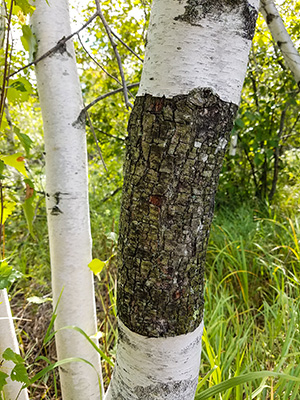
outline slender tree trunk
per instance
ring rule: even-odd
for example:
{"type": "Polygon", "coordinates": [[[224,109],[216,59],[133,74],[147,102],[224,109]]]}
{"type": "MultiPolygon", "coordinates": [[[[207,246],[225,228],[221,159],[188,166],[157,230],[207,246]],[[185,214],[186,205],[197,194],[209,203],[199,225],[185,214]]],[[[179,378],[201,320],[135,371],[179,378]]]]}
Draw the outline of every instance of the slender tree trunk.
{"type": "MultiPolygon", "coordinates": [[[[36,68],[37,80],[44,125],[46,161],[46,199],[49,233],[52,276],[53,300],[55,305],[59,302],[55,324],[55,329],[60,331],[56,334],[56,346],[59,360],[71,357],[81,357],[94,365],[96,370],[100,375],[100,362],[98,354],[84,337],[75,330],[59,330],[66,326],[73,325],[79,327],[89,335],[96,334],[96,317],[92,274],[88,267],[91,257],[91,245],[88,198],[86,136],[84,120],[75,123],[83,107],[80,84],[78,78],[73,43],[69,41],[54,54],[38,63],[36,68]]],[[[36,8],[32,18],[33,29],[38,43],[38,57],[55,45],[59,40],[70,33],[70,26],[67,0],[37,0],[35,4],[36,8]]],[[[80,362],[73,362],[60,369],[62,391],[64,400],[95,400],[100,398],[97,373],[87,364],[80,362]]]]}
{"type": "MultiPolygon", "coordinates": [[[[4,351],[8,348],[19,354],[19,348],[14,326],[11,310],[6,289],[2,289],[0,292],[0,359],[4,351]]],[[[4,387],[4,392],[6,400],[14,400],[17,396],[21,388],[22,384],[8,378],[7,383],[4,387]]],[[[0,48],[3,49],[6,28],[5,9],[4,1],[0,0],[0,48]]],[[[3,205],[2,185],[0,181],[1,191],[0,230],[0,258],[4,258],[4,254],[2,254],[2,238],[4,242],[4,225],[2,225],[3,221],[2,209],[3,205]]],[[[9,375],[14,367],[14,363],[10,361],[3,361],[3,365],[1,367],[1,371],[9,375]]],[[[22,390],[19,396],[19,400],[28,400],[27,390],[22,390]]]]}
{"type": "Polygon", "coordinates": [[[276,42],[282,53],[285,61],[292,73],[295,79],[298,86],[300,87],[300,56],[292,41],[290,36],[287,31],[273,0],[261,0],[260,5],[260,11],[264,17],[274,40],[276,42]]]}
{"type": "Polygon", "coordinates": [[[218,179],[233,120],[238,106],[257,15],[258,0],[247,1],[153,0],[144,68],[139,92],[129,122],[119,240],[120,254],[118,285],[119,338],[116,366],[106,400],[122,399],[126,400],[145,399],[193,400],[198,379],[203,321],[204,265],[218,179]]]}
{"type": "MultiPolygon", "coordinates": [[[[12,316],[8,298],[6,289],[2,289],[4,290],[0,290],[0,358],[4,351],[9,348],[19,355],[19,349],[12,316]]],[[[5,400],[15,400],[22,386],[21,382],[13,381],[8,377],[7,383],[4,387],[5,400]]],[[[3,361],[3,365],[1,367],[1,371],[9,375],[15,365],[12,361],[3,361]]],[[[22,390],[18,398],[20,400],[28,400],[27,390],[22,390]]]]}

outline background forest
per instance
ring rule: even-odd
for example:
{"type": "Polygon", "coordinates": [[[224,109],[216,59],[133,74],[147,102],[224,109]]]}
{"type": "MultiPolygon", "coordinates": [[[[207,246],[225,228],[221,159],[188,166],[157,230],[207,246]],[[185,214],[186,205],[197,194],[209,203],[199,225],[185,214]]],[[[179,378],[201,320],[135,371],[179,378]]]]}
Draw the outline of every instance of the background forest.
{"type": "MultiPolygon", "coordinates": [[[[198,393],[229,379],[252,372],[267,370],[300,376],[299,290],[300,280],[300,187],[299,90],[261,15],[258,20],[239,112],[232,131],[233,139],[222,170],[216,204],[216,210],[210,238],[206,270],[205,326],[198,393]]],[[[33,66],[17,72],[34,58],[35,44],[27,19],[30,12],[18,1],[12,16],[12,41],[9,46],[11,76],[1,124],[0,159],[1,188],[1,244],[0,289],[8,288],[22,354],[31,376],[56,361],[51,331],[53,324],[45,198],[45,173],[42,122],[33,66]],[[14,168],[18,157],[24,157],[25,170],[14,168]]],[[[118,63],[103,28],[97,20],[74,37],[84,100],[89,112],[93,128],[87,122],[87,128],[93,256],[102,261],[96,283],[97,307],[101,348],[108,358],[103,361],[105,384],[109,383],[115,355],[116,333],[116,256],[118,236],[118,222],[122,183],[122,163],[126,138],[126,127],[130,110],[126,110],[122,92],[106,95],[120,88],[118,63]]],[[[138,83],[140,79],[150,4],[143,0],[113,0],[100,2],[105,16],[115,36],[128,84],[138,83]]],[[[287,400],[299,399],[299,383],[276,378],[264,378],[226,390],[210,399],[228,400],[232,399],[287,400]]],[[[50,367],[30,389],[32,399],[60,399],[60,392],[56,371],[50,367]]],[[[295,0],[285,0],[277,4],[291,38],[299,50],[300,3],[295,0]]],[[[83,4],[73,1],[73,31],[77,31],[94,12],[94,3],[83,4]]],[[[0,50],[1,77],[5,67],[5,45],[0,50]]],[[[138,87],[131,87],[131,93],[133,102],[138,87]]]]}

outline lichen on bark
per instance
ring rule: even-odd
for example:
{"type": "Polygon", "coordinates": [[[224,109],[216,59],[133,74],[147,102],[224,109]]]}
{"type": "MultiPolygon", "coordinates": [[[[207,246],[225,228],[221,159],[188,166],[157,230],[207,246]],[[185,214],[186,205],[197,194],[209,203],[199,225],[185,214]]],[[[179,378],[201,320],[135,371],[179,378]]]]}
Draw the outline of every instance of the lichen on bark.
{"type": "Polygon", "coordinates": [[[220,0],[216,1],[208,0],[187,0],[187,3],[184,14],[177,17],[175,19],[180,21],[184,21],[192,25],[201,25],[201,21],[208,16],[215,19],[219,19],[229,14],[238,13],[241,15],[241,20],[243,24],[243,28],[241,30],[237,30],[236,33],[239,34],[246,39],[252,40],[254,35],[255,27],[258,11],[246,0],[220,0]]]}
{"type": "Polygon", "coordinates": [[[214,199],[227,141],[237,106],[223,101],[209,89],[196,89],[187,95],[180,95],[170,99],[154,97],[150,95],[142,96],[137,98],[129,121],[126,157],[124,167],[124,183],[120,222],[118,294],[118,311],[121,321],[132,331],[149,337],[174,336],[192,331],[198,327],[203,317],[203,304],[204,266],[207,244],[214,206],[214,199]]]}

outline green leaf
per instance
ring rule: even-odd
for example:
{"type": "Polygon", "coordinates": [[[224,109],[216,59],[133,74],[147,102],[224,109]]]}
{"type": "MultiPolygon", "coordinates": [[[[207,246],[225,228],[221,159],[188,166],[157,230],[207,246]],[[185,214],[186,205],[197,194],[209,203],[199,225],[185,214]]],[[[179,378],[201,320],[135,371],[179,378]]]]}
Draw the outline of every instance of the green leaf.
{"type": "Polygon", "coordinates": [[[10,361],[17,365],[18,364],[23,364],[24,362],[23,358],[18,354],[13,351],[12,349],[8,348],[4,351],[4,352],[2,356],[5,360],[10,361]]]}
{"type": "Polygon", "coordinates": [[[0,372],[0,392],[7,383],[6,380],[8,377],[9,376],[5,373],[1,371],[0,372]]]}
{"type": "Polygon", "coordinates": [[[26,184],[26,197],[25,201],[22,206],[24,212],[28,227],[28,229],[32,237],[35,238],[35,236],[33,230],[33,222],[35,213],[35,209],[33,205],[33,203],[35,196],[34,186],[32,181],[28,179],[23,180],[26,184]]]}
{"type": "Polygon", "coordinates": [[[22,206],[27,223],[28,229],[32,237],[35,238],[34,232],[33,229],[33,223],[35,212],[35,210],[32,204],[33,202],[33,198],[27,198],[22,206]]]}
{"type": "Polygon", "coordinates": [[[26,385],[30,383],[27,371],[23,360],[23,363],[20,363],[16,364],[12,371],[10,376],[12,381],[16,381],[21,382],[26,384],[26,385]]]}
{"type": "Polygon", "coordinates": [[[3,173],[5,166],[4,162],[1,160],[0,161],[0,179],[4,179],[5,178],[3,174],[3,173]]]}
{"type": "Polygon", "coordinates": [[[7,91],[7,96],[8,100],[14,103],[17,102],[24,102],[28,100],[30,93],[31,95],[33,90],[30,83],[26,78],[22,77],[14,80],[11,80],[7,91]]]}
{"type": "Polygon", "coordinates": [[[15,366],[12,370],[10,376],[12,381],[16,381],[21,382],[27,384],[30,382],[28,376],[26,368],[24,364],[25,362],[21,356],[13,351],[12,349],[8,348],[4,351],[3,356],[3,358],[8,361],[12,361],[15,365],[15,366]]]}
{"type": "Polygon", "coordinates": [[[235,125],[236,125],[241,128],[243,128],[245,125],[243,120],[239,118],[238,117],[235,121],[235,125]]]}
{"type": "Polygon", "coordinates": [[[7,155],[0,155],[0,160],[2,160],[5,164],[15,168],[21,173],[25,176],[27,177],[27,173],[25,169],[25,167],[24,158],[23,158],[21,153],[16,153],[16,154],[5,156],[7,155]]]}
{"type": "Polygon", "coordinates": [[[30,4],[28,0],[15,0],[15,4],[21,8],[21,9],[25,15],[29,14],[31,15],[35,9],[35,7],[30,4]]]}
{"type": "Polygon", "coordinates": [[[4,201],[3,204],[3,214],[2,216],[0,211],[0,218],[2,222],[3,225],[7,219],[12,213],[14,210],[16,206],[16,203],[11,201],[10,202],[6,201],[4,201]]]}
{"type": "Polygon", "coordinates": [[[11,267],[10,267],[6,261],[2,261],[0,265],[0,290],[7,288],[17,279],[18,279],[22,276],[20,272],[15,270],[11,267]]]}
{"type": "Polygon", "coordinates": [[[29,152],[33,143],[33,142],[28,135],[21,133],[19,129],[15,127],[14,130],[15,133],[20,141],[20,142],[24,148],[28,157],[29,153],[29,152]]]}
{"type": "Polygon", "coordinates": [[[31,29],[29,25],[23,25],[22,28],[23,35],[21,38],[22,43],[25,50],[29,52],[29,62],[31,62],[34,60],[37,49],[37,43],[35,35],[33,34],[31,29]]]}
{"type": "Polygon", "coordinates": [[[96,276],[98,276],[101,272],[104,267],[105,267],[106,263],[98,259],[93,259],[88,265],[89,267],[96,276]]]}

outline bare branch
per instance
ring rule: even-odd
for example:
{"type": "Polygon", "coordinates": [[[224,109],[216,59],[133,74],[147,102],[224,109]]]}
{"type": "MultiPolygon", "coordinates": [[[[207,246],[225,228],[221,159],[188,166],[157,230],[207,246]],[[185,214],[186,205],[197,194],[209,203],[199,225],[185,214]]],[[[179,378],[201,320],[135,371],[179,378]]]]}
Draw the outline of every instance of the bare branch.
{"type": "Polygon", "coordinates": [[[6,44],[5,55],[4,68],[2,85],[0,99],[0,126],[2,121],[4,109],[6,95],[7,93],[7,88],[9,80],[9,68],[10,68],[8,60],[9,56],[9,38],[11,26],[11,22],[13,7],[13,2],[11,2],[7,25],[7,33],[6,44]]]}
{"type": "Polygon", "coordinates": [[[103,14],[101,9],[99,0],[95,0],[97,9],[97,13],[99,16],[104,26],[114,51],[118,64],[122,82],[125,102],[127,109],[131,108],[134,106],[129,102],[126,83],[120,55],[117,49],[117,46],[113,38],[113,36],[110,28],[103,14]]]}
{"type": "Polygon", "coordinates": [[[91,130],[93,134],[96,145],[101,159],[103,165],[106,172],[108,172],[108,170],[105,163],[98,141],[96,135],[93,125],[88,112],[84,109],[84,112],[86,116],[91,130]]]}
{"type": "MultiPolygon", "coordinates": [[[[83,43],[79,34],[77,34],[79,41],[83,49],[87,54],[101,70],[111,78],[115,80],[116,82],[122,86],[122,84],[119,80],[119,79],[112,75],[96,60],[90,53],[86,48],[83,43]]],[[[127,92],[131,95],[130,96],[134,98],[134,97],[129,91],[127,92]]]]}
{"type": "Polygon", "coordinates": [[[96,127],[94,127],[94,129],[106,136],[111,137],[117,140],[124,142],[125,140],[125,138],[123,137],[119,137],[115,135],[110,134],[96,127]]]}
{"type": "Polygon", "coordinates": [[[117,35],[112,31],[111,31],[113,36],[120,41],[123,45],[124,46],[133,54],[142,62],[145,61],[132,49],[117,35]]]}
{"type": "MultiPolygon", "coordinates": [[[[84,108],[81,112],[81,114],[89,109],[93,106],[98,102],[110,96],[121,92],[124,91],[124,87],[117,89],[102,95],[93,100],[91,103],[84,107],[84,108]]],[[[135,83],[127,85],[127,88],[131,88],[139,86],[139,83],[135,83]]]]}
{"type": "Polygon", "coordinates": [[[42,60],[54,53],[69,40],[74,36],[81,32],[84,29],[98,16],[98,13],[94,13],[92,17],[80,28],[66,37],[64,37],[58,41],[56,45],[50,49],[48,51],[38,58],[30,63],[26,65],[14,72],[9,75],[9,78],[33,65],[35,65],[42,60]]]}
{"type": "Polygon", "coordinates": [[[104,203],[105,202],[122,190],[122,187],[119,187],[112,192],[106,196],[101,200],[100,199],[100,203],[104,203]]]}

